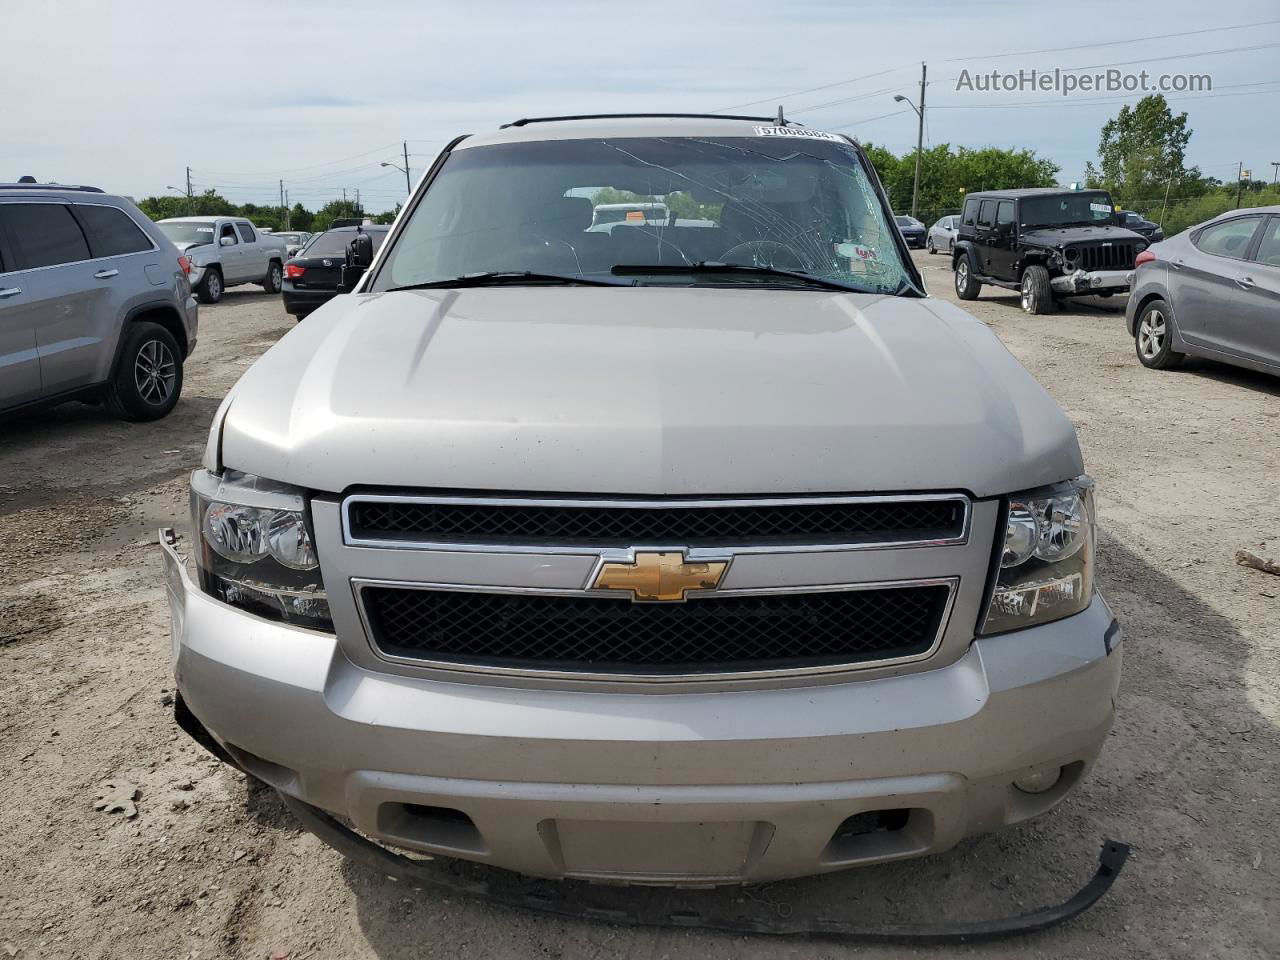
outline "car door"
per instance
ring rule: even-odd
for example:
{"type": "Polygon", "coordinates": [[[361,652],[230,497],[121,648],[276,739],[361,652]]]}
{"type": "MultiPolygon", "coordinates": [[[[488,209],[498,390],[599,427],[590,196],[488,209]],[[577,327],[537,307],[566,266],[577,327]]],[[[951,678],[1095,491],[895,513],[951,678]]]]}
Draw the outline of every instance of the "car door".
{"type": "Polygon", "coordinates": [[[1253,250],[1247,260],[1237,265],[1234,281],[1241,290],[1241,309],[1227,319],[1228,348],[1244,357],[1280,368],[1280,214],[1268,217],[1255,241],[1253,250]]]}
{"type": "Polygon", "coordinates": [[[155,284],[149,275],[148,266],[156,267],[157,246],[129,215],[117,207],[107,204],[86,201],[69,204],[69,208],[84,233],[89,245],[92,267],[91,276],[101,284],[101,295],[94,299],[87,326],[75,332],[74,337],[61,342],[56,350],[42,341],[42,378],[46,390],[57,392],[83,385],[105,381],[109,375],[124,318],[131,307],[151,296],[155,284]]]}
{"type": "Polygon", "coordinates": [[[254,281],[263,279],[267,271],[267,258],[265,244],[261,243],[258,236],[250,223],[243,221],[237,221],[236,225],[241,242],[240,249],[243,260],[243,279],[254,281]]]}
{"type": "Polygon", "coordinates": [[[222,267],[223,278],[226,284],[238,283],[246,280],[246,270],[241,250],[242,246],[234,224],[228,220],[218,224],[218,234],[219,256],[222,267]],[[230,243],[225,242],[229,239],[230,243]]]}
{"type": "Polygon", "coordinates": [[[997,202],[995,223],[990,250],[990,268],[989,275],[1006,280],[1017,280],[1015,265],[1017,239],[1016,230],[1015,205],[1013,200],[1001,200],[997,202]]]}
{"type": "Polygon", "coordinates": [[[978,257],[980,271],[983,275],[996,276],[993,271],[992,260],[995,231],[996,200],[985,199],[980,202],[975,229],[974,249],[978,257]]]}
{"type": "Polygon", "coordinates": [[[35,311],[31,308],[32,296],[26,272],[17,269],[15,254],[6,241],[5,226],[9,204],[0,203],[0,410],[38,399],[40,391],[40,369],[35,337],[35,311]]]}
{"type": "Polygon", "coordinates": [[[1259,214],[1250,214],[1215,222],[1191,234],[1189,241],[1175,250],[1169,260],[1169,279],[1172,304],[1179,333],[1188,343],[1216,350],[1232,351],[1229,318],[1250,306],[1246,291],[1235,281],[1265,217],[1259,214]]]}
{"type": "Polygon", "coordinates": [[[90,364],[85,358],[95,356],[100,348],[100,317],[109,309],[111,268],[92,260],[88,240],[68,204],[60,201],[23,201],[5,206],[5,233],[22,274],[23,304],[33,326],[40,371],[40,397],[51,397],[91,383],[90,364]]]}

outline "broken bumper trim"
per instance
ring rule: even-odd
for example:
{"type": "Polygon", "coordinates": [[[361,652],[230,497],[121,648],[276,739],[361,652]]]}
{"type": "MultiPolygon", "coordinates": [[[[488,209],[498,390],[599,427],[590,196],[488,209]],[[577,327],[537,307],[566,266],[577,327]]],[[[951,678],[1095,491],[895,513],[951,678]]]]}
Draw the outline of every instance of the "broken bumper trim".
{"type": "Polygon", "coordinates": [[[479,879],[454,872],[444,865],[412,859],[368,840],[319,809],[281,792],[282,801],[308,831],[356,863],[424,890],[441,895],[460,896],[566,918],[602,921],[626,926],[701,929],[733,934],[851,942],[933,945],[959,944],[1016,936],[1052,927],[1087,911],[1110,889],[1129,855],[1127,844],[1105,840],[1096,873],[1080,890],[1061,904],[1003,918],[966,922],[867,925],[839,919],[769,913],[753,917],[701,911],[681,902],[695,898],[686,891],[655,888],[602,888],[577,881],[533,881],[510,872],[491,870],[491,879],[479,879]],[[612,893],[613,904],[592,902],[612,893]]]}
{"type": "Polygon", "coordinates": [[[1130,288],[1133,270],[1101,270],[1089,272],[1082,270],[1078,270],[1073,273],[1056,277],[1051,280],[1050,285],[1055,293],[1066,294],[1085,294],[1093,292],[1126,290],[1130,288]]]}

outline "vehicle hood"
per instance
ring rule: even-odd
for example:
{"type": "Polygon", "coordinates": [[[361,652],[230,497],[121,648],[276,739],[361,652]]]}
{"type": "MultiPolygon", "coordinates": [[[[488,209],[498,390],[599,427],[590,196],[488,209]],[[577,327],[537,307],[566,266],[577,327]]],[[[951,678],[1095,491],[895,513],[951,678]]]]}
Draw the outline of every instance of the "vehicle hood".
{"type": "Polygon", "coordinates": [[[773,289],[511,287],[341,295],[311,315],[262,356],[234,388],[220,436],[224,466],[317,490],[339,492],[353,486],[628,494],[723,494],[961,490],[985,497],[1057,481],[1083,472],[1074,428],[1059,407],[981,322],[945,301],[773,289]]]}
{"type": "Polygon", "coordinates": [[[1042,228],[1021,232],[1022,242],[1048,247],[1057,247],[1072,243],[1116,241],[1128,242],[1145,240],[1141,235],[1130,229],[1110,225],[1106,226],[1075,226],[1056,228],[1042,228]]]}

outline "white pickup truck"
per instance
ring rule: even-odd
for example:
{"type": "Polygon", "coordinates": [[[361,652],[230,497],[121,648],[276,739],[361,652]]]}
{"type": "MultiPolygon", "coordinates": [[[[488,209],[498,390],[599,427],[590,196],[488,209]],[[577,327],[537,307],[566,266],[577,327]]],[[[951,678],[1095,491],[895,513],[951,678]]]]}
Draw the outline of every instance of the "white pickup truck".
{"type": "Polygon", "coordinates": [[[283,239],[259,231],[247,219],[221,216],[197,216],[162,220],[157,223],[161,230],[191,262],[190,281],[201,303],[217,303],[226,287],[248,283],[260,284],[270,294],[280,293],[283,277],[283,264],[288,257],[283,239]]]}

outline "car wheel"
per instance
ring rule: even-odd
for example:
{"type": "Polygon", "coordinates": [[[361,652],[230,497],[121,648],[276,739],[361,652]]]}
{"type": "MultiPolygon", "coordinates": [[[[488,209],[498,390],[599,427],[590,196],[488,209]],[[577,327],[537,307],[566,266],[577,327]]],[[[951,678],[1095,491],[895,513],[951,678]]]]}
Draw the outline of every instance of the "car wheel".
{"type": "Polygon", "coordinates": [[[265,291],[270,294],[277,294],[281,292],[282,286],[282,266],[276,261],[272,261],[269,267],[268,273],[262,284],[265,291]]]}
{"type": "Polygon", "coordinates": [[[962,256],[955,261],[954,274],[955,288],[958,298],[962,300],[976,300],[982,285],[974,279],[967,256],[962,256]]]}
{"type": "Polygon", "coordinates": [[[105,406],[112,415],[128,421],[150,421],[166,416],[178,402],[183,382],[183,370],[181,349],[172,334],[162,326],[148,321],[128,325],[115,372],[106,387],[105,406]]]}
{"type": "Polygon", "coordinates": [[[1043,266],[1031,265],[1024,271],[1021,284],[1021,306],[1026,313],[1034,315],[1047,313],[1053,305],[1052,291],[1048,271],[1043,266]]]}
{"type": "Polygon", "coordinates": [[[1140,313],[1135,328],[1135,347],[1138,358],[1144,366],[1154,369],[1171,369],[1181,364],[1186,355],[1172,349],[1172,332],[1168,305],[1163,300],[1154,300],[1146,305],[1140,313]]]}
{"type": "Polygon", "coordinates": [[[948,240],[948,254],[954,254],[955,245],[954,244],[954,240],[948,240]]]}
{"type": "Polygon", "coordinates": [[[935,245],[931,237],[930,237],[927,244],[927,250],[930,255],[935,255],[937,252],[935,245]]]}
{"type": "Polygon", "coordinates": [[[224,290],[223,278],[219,270],[211,267],[206,269],[204,276],[196,290],[199,301],[206,304],[214,304],[220,300],[224,290]]]}

